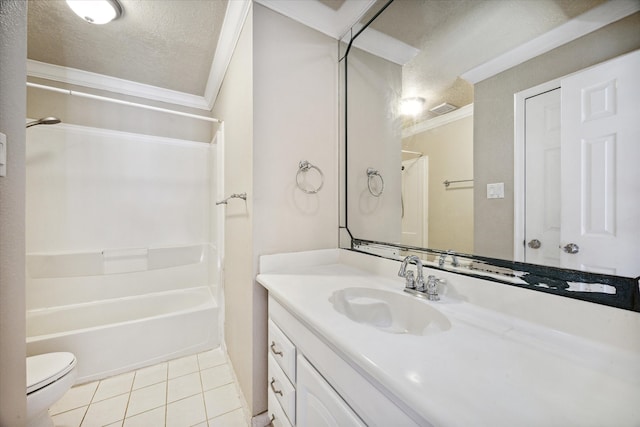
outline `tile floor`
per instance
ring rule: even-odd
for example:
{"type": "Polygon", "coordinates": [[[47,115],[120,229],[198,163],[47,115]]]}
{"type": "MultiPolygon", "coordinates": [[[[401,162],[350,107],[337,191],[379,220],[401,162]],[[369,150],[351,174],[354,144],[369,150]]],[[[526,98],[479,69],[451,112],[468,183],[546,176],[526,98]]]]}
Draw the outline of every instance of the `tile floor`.
{"type": "Polygon", "coordinates": [[[233,373],[222,350],[217,349],[174,360],[102,380],[73,387],[65,396],[50,409],[55,427],[91,427],[95,426],[122,427],[142,426],[147,427],[247,427],[249,423],[247,413],[242,403],[233,373]]]}

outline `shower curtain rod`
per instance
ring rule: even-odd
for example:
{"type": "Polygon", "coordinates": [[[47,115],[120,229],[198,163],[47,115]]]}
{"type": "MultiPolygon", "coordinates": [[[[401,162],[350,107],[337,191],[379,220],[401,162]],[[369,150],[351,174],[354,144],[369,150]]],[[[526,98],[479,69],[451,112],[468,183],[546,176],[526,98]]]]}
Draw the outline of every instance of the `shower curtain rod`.
{"type": "Polygon", "coordinates": [[[27,87],[31,87],[55,92],[92,99],[118,104],[135,107],[161,112],[207,121],[218,123],[222,123],[222,120],[214,118],[167,109],[144,104],[121,100],[87,93],[50,86],[27,82],[27,87]]]}

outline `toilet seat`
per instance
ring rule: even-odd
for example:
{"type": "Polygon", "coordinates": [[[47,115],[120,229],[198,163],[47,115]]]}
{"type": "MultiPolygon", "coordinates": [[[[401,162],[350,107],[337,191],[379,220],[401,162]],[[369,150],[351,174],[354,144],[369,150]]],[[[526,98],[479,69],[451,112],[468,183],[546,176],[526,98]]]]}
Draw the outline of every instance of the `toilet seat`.
{"type": "Polygon", "coordinates": [[[27,383],[27,395],[37,391],[53,383],[71,371],[77,364],[74,354],[67,352],[56,352],[27,357],[26,361],[27,383]]]}

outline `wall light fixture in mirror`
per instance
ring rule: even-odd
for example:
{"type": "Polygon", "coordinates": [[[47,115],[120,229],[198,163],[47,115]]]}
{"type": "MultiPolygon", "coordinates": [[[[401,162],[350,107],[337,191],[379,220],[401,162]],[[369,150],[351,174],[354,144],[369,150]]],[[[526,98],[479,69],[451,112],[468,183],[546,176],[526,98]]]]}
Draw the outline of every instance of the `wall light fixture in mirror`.
{"type": "Polygon", "coordinates": [[[640,158],[640,79],[640,1],[567,0],[507,1],[476,0],[444,2],[432,0],[410,1],[394,0],[377,3],[341,44],[343,80],[345,191],[341,224],[350,236],[369,247],[387,245],[398,257],[414,249],[421,253],[455,251],[489,264],[515,266],[517,271],[536,270],[528,278],[552,271],[584,271],[609,277],[638,278],[640,271],[640,168],[635,167],[640,158]],[[385,193],[380,197],[370,197],[364,171],[371,166],[385,176],[385,193]],[[424,108],[420,114],[403,115],[400,108],[403,98],[424,98],[424,108]]]}

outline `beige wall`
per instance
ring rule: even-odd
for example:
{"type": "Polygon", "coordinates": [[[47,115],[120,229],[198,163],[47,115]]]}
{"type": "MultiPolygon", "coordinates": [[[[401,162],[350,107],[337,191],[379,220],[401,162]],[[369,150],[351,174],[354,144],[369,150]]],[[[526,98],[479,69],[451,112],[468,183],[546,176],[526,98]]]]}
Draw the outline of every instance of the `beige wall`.
{"type": "Polygon", "coordinates": [[[260,410],[260,402],[255,403],[253,352],[254,321],[253,256],[252,222],[253,218],[253,186],[252,181],[253,159],[253,89],[252,78],[253,20],[250,12],[244,26],[213,109],[213,114],[224,120],[225,139],[224,150],[224,195],[246,192],[248,196],[246,203],[238,199],[234,199],[225,207],[219,206],[219,213],[225,210],[224,244],[225,248],[223,263],[224,274],[225,314],[224,333],[227,350],[245,398],[254,415],[257,403],[260,410]]]}
{"type": "Polygon", "coordinates": [[[435,249],[452,249],[457,252],[468,253],[473,252],[473,183],[451,184],[448,188],[443,185],[444,181],[473,179],[473,117],[469,116],[403,139],[403,148],[423,153],[428,159],[428,196],[429,200],[428,211],[428,231],[429,241],[427,247],[435,249]]]}
{"type": "Polygon", "coordinates": [[[347,59],[348,84],[347,89],[348,128],[347,137],[347,225],[353,237],[386,242],[401,242],[401,124],[397,109],[402,89],[402,67],[386,60],[353,47],[347,59]],[[384,193],[379,197],[372,196],[368,190],[366,169],[370,167],[378,170],[384,179],[384,193]]]}
{"type": "Polygon", "coordinates": [[[244,28],[213,111],[215,116],[223,119],[225,128],[224,164],[225,194],[247,192],[247,204],[234,200],[227,205],[225,224],[225,338],[229,355],[252,414],[256,415],[267,410],[267,292],[254,280],[259,268],[259,256],[265,254],[337,247],[338,223],[337,184],[337,46],[334,40],[255,3],[244,28]],[[296,188],[295,180],[299,160],[307,160],[321,168],[324,174],[324,187],[315,195],[305,194],[296,188]]]}
{"type": "Polygon", "coordinates": [[[513,259],[513,223],[514,200],[513,196],[514,156],[514,94],[518,92],[640,48],[640,12],[617,22],[479,83],[475,85],[474,114],[474,156],[475,184],[474,191],[475,253],[491,257],[513,259]],[[486,199],[486,184],[496,182],[505,182],[505,199],[486,199]]]}
{"type": "Polygon", "coordinates": [[[25,424],[26,406],[26,379],[25,366],[26,354],[25,331],[25,159],[25,133],[24,120],[26,112],[25,87],[26,65],[26,35],[27,3],[20,0],[1,0],[0,8],[0,131],[7,136],[7,176],[0,178],[0,426],[19,426],[25,424]]]}

